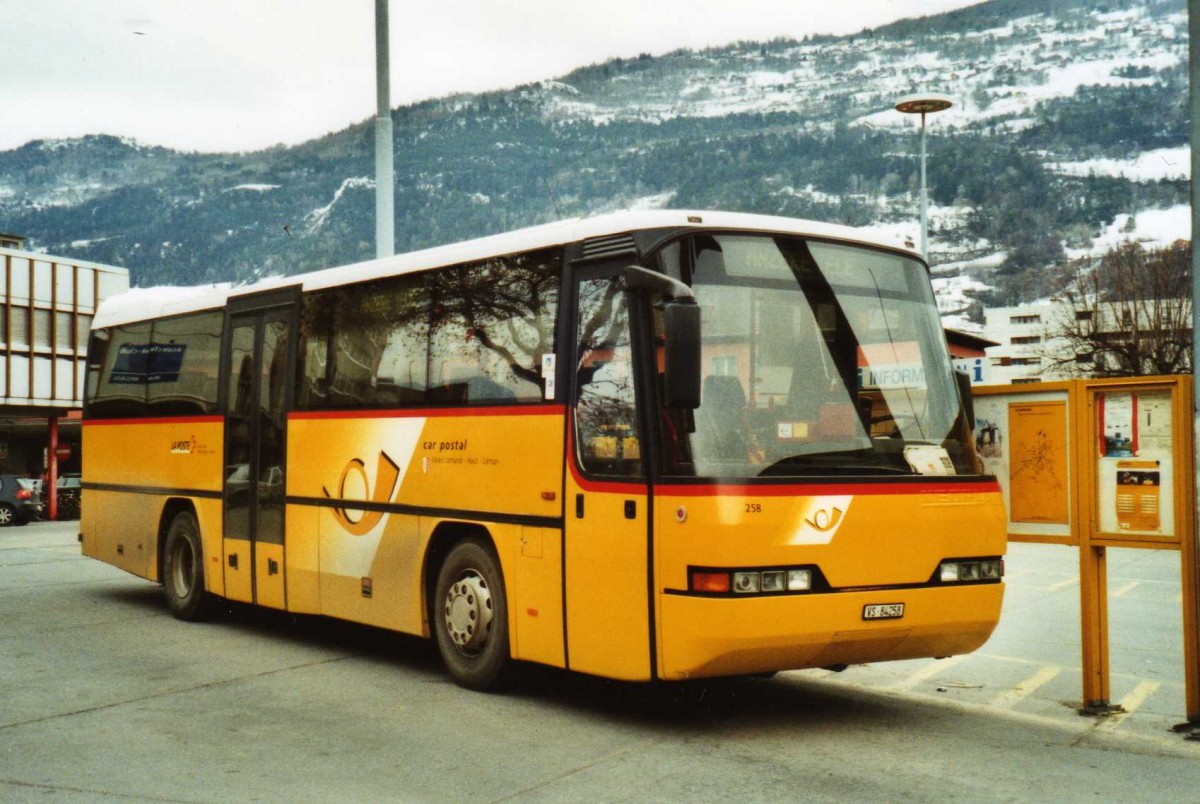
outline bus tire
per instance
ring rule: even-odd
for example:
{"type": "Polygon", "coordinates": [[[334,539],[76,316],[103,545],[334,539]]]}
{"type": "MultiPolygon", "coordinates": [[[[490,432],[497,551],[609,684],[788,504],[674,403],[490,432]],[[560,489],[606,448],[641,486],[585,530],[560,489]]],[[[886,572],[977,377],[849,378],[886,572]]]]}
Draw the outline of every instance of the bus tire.
{"type": "Polygon", "coordinates": [[[170,524],[165,540],[163,566],[163,585],[168,608],[176,618],[187,621],[201,620],[210,608],[211,596],[205,589],[203,555],[198,524],[194,514],[189,511],[181,511],[175,515],[170,524]]]}
{"type": "Polygon", "coordinates": [[[441,657],[454,680],[463,687],[482,691],[498,688],[505,679],[511,663],[505,588],[498,560],[490,545],[480,539],[462,540],[452,547],[439,571],[432,609],[433,628],[441,657]]]}

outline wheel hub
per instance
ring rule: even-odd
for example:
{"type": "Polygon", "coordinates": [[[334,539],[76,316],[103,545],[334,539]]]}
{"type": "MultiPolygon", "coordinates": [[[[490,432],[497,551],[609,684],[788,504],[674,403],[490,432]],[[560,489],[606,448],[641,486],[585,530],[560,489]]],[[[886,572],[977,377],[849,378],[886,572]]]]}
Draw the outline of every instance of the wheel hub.
{"type": "Polygon", "coordinates": [[[493,608],[491,594],[485,579],[475,570],[467,570],[449,587],[444,604],[444,615],[448,633],[456,646],[463,652],[469,654],[478,653],[487,642],[493,617],[493,608]]]}

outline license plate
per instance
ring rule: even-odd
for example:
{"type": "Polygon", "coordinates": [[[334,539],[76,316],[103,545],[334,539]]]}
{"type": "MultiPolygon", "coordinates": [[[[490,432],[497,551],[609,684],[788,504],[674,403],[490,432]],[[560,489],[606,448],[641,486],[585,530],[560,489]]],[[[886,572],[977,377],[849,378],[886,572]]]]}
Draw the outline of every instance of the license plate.
{"type": "Polygon", "coordinates": [[[904,603],[896,603],[894,604],[870,604],[863,607],[863,620],[892,619],[898,619],[903,617],[904,613],[904,603]]]}

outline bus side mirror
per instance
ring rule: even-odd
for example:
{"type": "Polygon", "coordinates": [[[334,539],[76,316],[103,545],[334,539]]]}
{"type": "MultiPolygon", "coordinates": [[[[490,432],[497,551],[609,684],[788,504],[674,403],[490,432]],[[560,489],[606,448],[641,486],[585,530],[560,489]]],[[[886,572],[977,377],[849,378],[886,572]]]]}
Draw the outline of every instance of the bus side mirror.
{"type": "Polygon", "coordinates": [[[678,280],[636,265],[624,268],[623,275],[626,288],[633,291],[644,290],[661,294],[667,299],[663,305],[665,334],[664,361],[664,407],[694,410],[700,406],[701,384],[701,346],[700,307],[696,302],[692,289],[678,280]]]}
{"type": "Polygon", "coordinates": [[[964,415],[969,429],[973,432],[975,428],[975,413],[973,403],[973,397],[971,386],[970,376],[967,372],[959,371],[954,372],[958,388],[964,415]]]}
{"type": "Polygon", "coordinates": [[[700,306],[693,301],[671,301],[664,304],[665,348],[664,407],[694,410],[700,406],[701,386],[701,347],[700,306]]]}

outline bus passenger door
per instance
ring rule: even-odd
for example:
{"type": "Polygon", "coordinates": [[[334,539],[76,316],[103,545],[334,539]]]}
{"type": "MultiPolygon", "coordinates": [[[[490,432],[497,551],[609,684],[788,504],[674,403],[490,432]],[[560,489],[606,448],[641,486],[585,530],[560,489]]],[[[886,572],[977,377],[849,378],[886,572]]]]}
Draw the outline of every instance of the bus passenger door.
{"type": "Polygon", "coordinates": [[[285,442],[289,367],[289,333],[293,330],[291,307],[275,307],[231,314],[225,365],[226,413],[223,562],[227,598],[277,608],[285,608],[284,558],[285,442]]]}
{"type": "Polygon", "coordinates": [[[593,272],[577,283],[578,315],[575,337],[576,349],[573,416],[570,431],[565,508],[565,579],[568,661],[570,669],[630,680],[648,680],[652,671],[648,574],[648,497],[638,429],[634,366],[628,300],[617,275],[593,272]]]}

